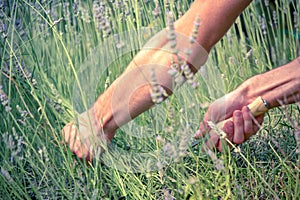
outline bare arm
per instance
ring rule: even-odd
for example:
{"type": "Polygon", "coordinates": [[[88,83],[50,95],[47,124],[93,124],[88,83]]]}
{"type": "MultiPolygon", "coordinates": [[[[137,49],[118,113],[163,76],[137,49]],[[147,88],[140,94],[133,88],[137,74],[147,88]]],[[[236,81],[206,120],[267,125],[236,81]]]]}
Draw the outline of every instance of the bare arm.
{"type": "MultiPolygon", "coordinates": [[[[168,43],[167,34],[160,34],[153,42],[156,49],[150,50],[142,50],[137,54],[124,73],[99,97],[94,106],[98,118],[102,120],[102,125],[105,132],[112,133],[120,126],[147,110],[153,105],[149,92],[151,88],[150,84],[144,84],[149,82],[150,71],[151,63],[161,67],[157,67],[156,72],[158,83],[168,89],[172,89],[172,81],[171,76],[167,74],[170,64],[170,57],[168,52],[157,50],[165,47],[168,43]]],[[[213,47],[231,26],[240,13],[248,6],[251,0],[196,0],[186,14],[181,18],[175,22],[175,31],[180,34],[184,35],[188,38],[192,31],[196,17],[199,15],[201,20],[201,24],[198,32],[197,41],[207,52],[213,47]]],[[[199,63],[197,60],[202,52],[195,49],[190,57],[189,63],[199,63]]],[[[182,44],[178,43],[177,47],[183,49],[182,44]]],[[[201,66],[193,66],[197,69],[201,66]]],[[[108,137],[113,137],[113,134],[108,137]]]]}
{"type": "MultiPolygon", "coordinates": [[[[249,79],[243,83],[236,89],[228,94],[212,103],[205,115],[202,123],[200,124],[200,128],[195,137],[201,137],[210,130],[207,122],[210,121],[217,123],[232,116],[233,121],[229,121],[224,125],[223,130],[227,133],[227,137],[232,143],[240,144],[247,140],[259,130],[259,126],[257,126],[257,122],[253,121],[250,111],[247,105],[254,101],[259,95],[269,103],[270,109],[282,105],[298,102],[300,101],[300,56],[298,58],[287,64],[262,74],[257,75],[249,79]]],[[[222,145],[217,134],[211,133],[209,141],[210,146],[217,147],[221,152],[222,148],[222,145]]],[[[262,123],[263,119],[263,115],[256,118],[259,123],[262,123]]]]}
{"type": "MultiPolygon", "coordinates": [[[[167,29],[164,29],[152,38],[145,46],[135,57],[121,76],[117,78],[109,88],[100,96],[92,107],[88,112],[91,117],[94,131],[89,131],[87,123],[87,113],[83,113],[79,120],[79,135],[71,122],[63,128],[63,134],[65,142],[69,144],[71,150],[80,158],[84,158],[90,160],[94,155],[90,150],[95,137],[94,132],[99,140],[105,139],[109,142],[114,136],[116,130],[121,126],[153,106],[153,103],[150,94],[151,86],[150,70],[154,68],[158,84],[165,88],[170,95],[172,92],[172,77],[167,73],[170,68],[171,60],[169,52],[162,49],[169,49],[170,45],[167,36],[167,29]],[[79,137],[81,140],[75,139],[79,137]]],[[[177,36],[182,35],[178,39],[176,48],[183,50],[185,48],[191,48],[192,53],[186,61],[192,65],[194,73],[206,61],[208,53],[215,43],[217,43],[230,27],[239,15],[249,4],[252,0],[196,0],[186,14],[174,23],[174,26],[177,36]],[[201,21],[196,39],[196,43],[188,47],[189,43],[188,39],[194,27],[194,22],[199,15],[201,21]]]]}
{"type": "Polygon", "coordinates": [[[236,19],[241,13],[253,0],[196,0],[191,7],[187,13],[180,19],[176,23],[177,31],[185,35],[189,35],[192,30],[192,25],[196,15],[200,14],[201,22],[201,27],[200,25],[197,41],[209,52],[212,47],[220,40],[232,25],[236,19]]]}
{"type": "Polygon", "coordinates": [[[245,82],[241,87],[242,93],[244,93],[248,101],[247,103],[253,101],[255,97],[261,96],[269,102],[271,108],[277,107],[282,104],[286,105],[292,103],[294,103],[300,100],[300,56],[298,58],[287,64],[277,68],[271,71],[253,77],[245,82]]]}

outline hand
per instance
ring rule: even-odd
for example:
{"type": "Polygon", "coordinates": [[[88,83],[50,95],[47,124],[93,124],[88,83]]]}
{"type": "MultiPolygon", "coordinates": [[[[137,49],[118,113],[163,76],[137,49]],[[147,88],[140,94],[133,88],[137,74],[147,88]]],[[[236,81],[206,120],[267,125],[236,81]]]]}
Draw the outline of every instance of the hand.
{"type": "Polygon", "coordinates": [[[66,125],[65,126],[62,131],[62,135],[64,139],[64,143],[69,146],[70,150],[75,153],[78,158],[91,162],[94,156],[100,154],[106,149],[106,144],[112,140],[103,132],[103,131],[92,109],[91,109],[81,114],[77,117],[76,122],[71,122],[66,125]]]}
{"type": "Polygon", "coordinates": [[[241,144],[247,140],[258,131],[263,121],[264,114],[254,118],[249,109],[246,105],[250,103],[248,99],[244,98],[245,96],[238,89],[232,92],[217,100],[210,105],[204,117],[203,122],[200,123],[200,127],[195,136],[195,138],[203,137],[207,133],[211,134],[206,144],[210,148],[216,147],[220,151],[222,151],[222,143],[219,135],[215,131],[211,131],[211,127],[209,127],[208,122],[210,121],[216,124],[228,118],[232,117],[232,121],[227,121],[221,129],[223,131],[226,133],[226,138],[231,142],[235,144],[241,144]]]}

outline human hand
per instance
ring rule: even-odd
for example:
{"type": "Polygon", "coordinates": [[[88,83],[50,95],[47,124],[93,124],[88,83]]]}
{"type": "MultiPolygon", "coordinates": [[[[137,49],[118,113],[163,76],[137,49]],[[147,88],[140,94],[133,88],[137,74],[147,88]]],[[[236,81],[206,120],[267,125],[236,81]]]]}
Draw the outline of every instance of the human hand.
{"type": "Polygon", "coordinates": [[[195,136],[195,138],[203,137],[207,133],[209,133],[209,138],[206,143],[208,148],[212,148],[216,147],[220,151],[222,151],[222,143],[220,139],[220,133],[218,133],[209,126],[209,122],[212,122],[213,124],[217,124],[228,118],[232,117],[231,120],[227,120],[220,128],[226,134],[226,138],[232,143],[236,144],[240,144],[247,140],[258,131],[263,121],[264,114],[260,114],[254,118],[250,110],[246,105],[248,105],[249,99],[243,99],[243,96],[240,91],[236,90],[228,94],[212,103],[209,107],[204,117],[203,122],[200,123],[200,127],[195,136]]]}
{"type": "Polygon", "coordinates": [[[102,153],[106,148],[107,144],[111,141],[104,132],[95,115],[92,108],[91,109],[81,114],[77,117],[76,122],[71,122],[65,125],[65,126],[62,130],[62,135],[64,139],[63,143],[66,144],[75,155],[82,160],[85,160],[91,162],[93,158],[97,155],[102,153]]]}

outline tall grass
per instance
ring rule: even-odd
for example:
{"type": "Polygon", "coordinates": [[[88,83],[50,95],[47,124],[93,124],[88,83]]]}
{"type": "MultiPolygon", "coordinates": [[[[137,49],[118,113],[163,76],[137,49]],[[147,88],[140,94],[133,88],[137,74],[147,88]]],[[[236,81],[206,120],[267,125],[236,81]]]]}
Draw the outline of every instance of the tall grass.
{"type": "Polygon", "coordinates": [[[299,157],[294,133],[299,131],[299,104],[273,110],[266,115],[264,124],[259,133],[249,141],[231,151],[227,148],[224,152],[215,154],[217,161],[222,161],[224,168],[219,170],[211,156],[201,153],[199,144],[196,148],[189,147],[179,154],[180,143],[190,144],[192,135],[196,131],[209,103],[235,88],[246,79],[256,74],[264,72],[292,60],[299,55],[299,33],[300,9],[296,1],[283,0],[268,4],[267,1],[254,1],[243,13],[224,37],[213,49],[207,62],[198,75],[200,87],[193,89],[186,84],[164,103],[138,117],[135,121],[119,131],[104,159],[104,165],[98,159],[91,165],[79,160],[61,144],[61,128],[80,111],[74,109],[74,93],[79,91],[79,97],[84,98],[87,93],[81,81],[94,77],[82,77],[82,67],[90,63],[99,65],[99,69],[108,63],[106,57],[116,57],[104,71],[96,85],[95,98],[119,75],[142,46],[156,31],[165,27],[165,15],[166,5],[178,19],[188,8],[192,1],[99,1],[89,2],[76,0],[66,1],[42,1],[20,0],[8,1],[2,0],[0,6],[0,43],[1,83],[0,128],[1,134],[0,159],[1,174],[0,179],[0,199],[195,199],[296,199],[300,197],[299,176],[299,157]],[[133,32],[135,36],[140,37],[139,41],[123,41],[122,33],[133,32]],[[133,50],[118,58],[118,51],[123,45],[133,50]],[[110,41],[119,33],[118,46],[112,46],[110,41]],[[154,31],[144,36],[142,28],[150,27],[154,31]],[[132,172],[132,167],[143,167],[144,171],[132,172]],[[89,56],[97,54],[97,59],[89,56]]]}

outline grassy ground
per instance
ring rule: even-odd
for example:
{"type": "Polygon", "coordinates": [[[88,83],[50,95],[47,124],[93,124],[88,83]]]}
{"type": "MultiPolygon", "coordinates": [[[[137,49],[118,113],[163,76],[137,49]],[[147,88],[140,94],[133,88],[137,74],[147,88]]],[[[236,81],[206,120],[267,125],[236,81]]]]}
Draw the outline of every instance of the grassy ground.
{"type": "Polygon", "coordinates": [[[186,84],[164,103],[143,114],[119,131],[109,150],[103,157],[103,161],[96,160],[92,167],[80,161],[61,145],[61,128],[83,108],[77,104],[81,99],[81,95],[76,95],[80,88],[86,91],[91,87],[93,90],[89,99],[93,100],[121,73],[144,42],[157,31],[165,27],[165,11],[167,6],[178,17],[188,9],[190,1],[172,1],[167,5],[150,1],[105,1],[105,9],[100,4],[76,0],[66,1],[54,1],[0,0],[0,55],[1,71],[0,82],[1,86],[0,125],[1,138],[0,153],[0,199],[202,199],[300,199],[299,172],[299,144],[296,143],[295,134],[299,129],[300,106],[296,105],[275,109],[269,112],[259,133],[249,141],[239,146],[240,150],[228,150],[208,156],[200,151],[200,145],[192,149],[189,145],[209,103],[238,86],[244,79],[291,61],[299,55],[299,5],[292,1],[284,0],[269,4],[265,1],[254,1],[212,51],[206,64],[198,75],[200,87],[194,89],[186,84]],[[95,78],[90,74],[86,77],[83,70],[88,66],[98,66],[101,74],[95,78]],[[141,31],[142,27],[152,28],[153,32],[141,31]],[[91,79],[96,80],[98,85],[89,85],[91,79]],[[219,167],[221,161],[225,168],[219,167]],[[124,47],[129,49],[122,53],[124,47]]]}

